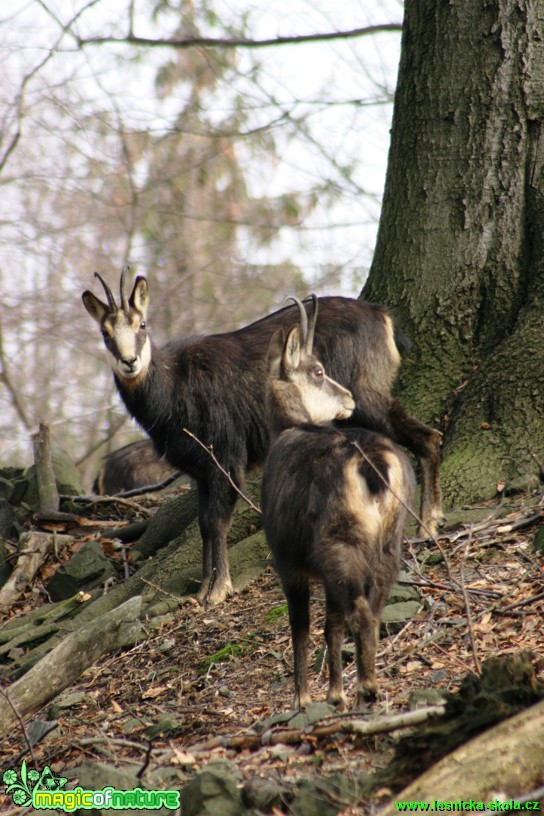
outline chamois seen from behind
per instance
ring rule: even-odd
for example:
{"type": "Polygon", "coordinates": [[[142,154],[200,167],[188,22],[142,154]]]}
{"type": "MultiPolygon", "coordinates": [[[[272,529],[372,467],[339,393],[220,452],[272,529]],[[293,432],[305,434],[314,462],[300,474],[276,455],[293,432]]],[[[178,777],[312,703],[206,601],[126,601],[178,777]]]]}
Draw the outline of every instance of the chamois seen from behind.
{"type": "MultiPolygon", "coordinates": [[[[264,462],[270,439],[264,404],[267,373],[267,355],[272,335],[281,327],[287,332],[296,320],[296,306],[288,306],[239,330],[222,334],[178,338],[159,348],[152,342],[147,325],[149,291],[146,279],[138,275],[128,295],[125,268],[121,275],[119,306],[108,284],[97,274],[106,294],[106,303],[90,291],[82,293],[84,306],[100,327],[116,385],[128,411],[150,436],[159,455],[196,480],[199,499],[199,523],[203,541],[203,576],[197,599],[209,605],[222,601],[232,590],[229,573],[226,536],[238,494],[205,451],[183,431],[184,427],[206,446],[213,446],[214,455],[238,487],[242,487],[246,471],[264,462]]],[[[422,517],[426,528],[434,531],[441,516],[439,477],[439,433],[410,417],[391,395],[391,389],[407,340],[384,307],[349,298],[329,297],[321,298],[319,316],[315,330],[315,349],[330,375],[353,393],[356,405],[349,422],[378,431],[407,447],[421,460],[422,488],[422,517]]]]}
{"type": "Polygon", "coordinates": [[[330,423],[352,413],[355,406],[350,392],[326,376],[322,362],[313,354],[312,337],[319,303],[315,300],[313,320],[307,329],[305,308],[300,303],[301,323],[290,330],[285,341],[282,329],[273,336],[270,347],[267,404],[273,437],[263,476],[262,499],[263,525],[287,599],[294,652],[295,708],[305,708],[310,701],[307,670],[310,622],[310,579],[318,579],[325,585],[326,617],[325,635],[329,662],[328,702],[343,709],[346,704],[342,680],[342,645],[346,618],[354,638],[357,673],[356,709],[376,697],[375,655],[378,641],[380,616],[386,597],[398,573],[407,514],[415,493],[415,476],[407,456],[383,435],[355,427],[338,429],[330,423]]]}

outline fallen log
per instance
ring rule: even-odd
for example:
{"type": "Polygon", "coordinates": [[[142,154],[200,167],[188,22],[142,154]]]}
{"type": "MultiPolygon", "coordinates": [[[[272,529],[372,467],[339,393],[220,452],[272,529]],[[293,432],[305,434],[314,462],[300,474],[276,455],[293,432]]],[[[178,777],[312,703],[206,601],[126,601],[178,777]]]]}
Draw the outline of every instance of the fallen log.
{"type": "Polygon", "coordinates": [[[12,573],[0,591],[0,612],[9,610],[31,583],[34,577],[50,552],[56,552],[59,548],[68,546],[74,541],[73,537],[54,533],[30,532],[21,535],[19,541],[19,553],[16,565],[12,573]]]}
{"type": "Polygon", "coordinates": [[[392,816],[399,811],[398,803],[414,802],[434,804],[438,798],[441,802],[478,801],[487,804],[499,797],[507,801],[536,788],[544,783],[544,701],[541,701],[480,735],[449,754],[433,766],[405,789],[381,812],[379,816],[392,816]]]}
{"type": "Polygon", "coordinates": [[[67,687],[101,656],[134,641],[142,630],[139,618],[141,606],[141,597],[134,597],[115,609],[96,619],[91,623],[70,634],[21,678],[0,692],[0,738],[4,736],[67,687]]]}

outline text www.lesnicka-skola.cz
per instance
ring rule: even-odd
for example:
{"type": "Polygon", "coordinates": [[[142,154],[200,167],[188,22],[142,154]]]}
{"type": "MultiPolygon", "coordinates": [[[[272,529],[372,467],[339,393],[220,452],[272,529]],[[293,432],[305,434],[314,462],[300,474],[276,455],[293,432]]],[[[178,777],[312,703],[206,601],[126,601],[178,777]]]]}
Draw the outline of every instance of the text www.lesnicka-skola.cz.
{"type": "Polygon", "coordinates": [[[502,801],[498,799],[490,802],[483,802],[470,799],[468,800],[460,800],[451,802],[447,801],[434,800],[433,802],[407,802],[401,801],[395,803],[396,809],[401,812],[415,811],[424,812],[470,812],[475,811],[486,812],[541,811],[540,801],[532,801],[521,802],[510,799],[506,801],[502,801]]]}

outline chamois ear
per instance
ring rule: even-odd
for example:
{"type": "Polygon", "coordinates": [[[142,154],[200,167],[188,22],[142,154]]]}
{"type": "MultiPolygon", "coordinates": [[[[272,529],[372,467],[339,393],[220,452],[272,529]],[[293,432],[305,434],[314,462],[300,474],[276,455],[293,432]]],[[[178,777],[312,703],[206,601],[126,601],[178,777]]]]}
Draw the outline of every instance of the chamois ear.
{"type": "Polygon", "coordinates": [[[278,378],[280,375],[281,362],[285,339],[284,331],[283,328],[279,328],[272,336],[267,355],[267,369],[268,375],[274,378],[278,378]]]}
{"type": "Polygon", "coordinates": [[[288,333],[284,346],[282,357],[282,366],[287,376],[300,366],[301,356],[301,338],[299,326],[294,326],[288,333]]]}
{"type": "Polygon", "coordinates": [[[146,278],[142,276],[138,276],[135,281],[133,289],[129,299],[129,305],[138,310],[145,318],[149,302],[149,291],[146,278]]]}
{"type": "Polygon", "coordinates": [[[105,315],[109,313],[109,309],[99,298],[94,295],[91,291],[87,290],[82,295],[82,300],[85,307],[88,312],[95,321],[100,324],[105,315]]]}

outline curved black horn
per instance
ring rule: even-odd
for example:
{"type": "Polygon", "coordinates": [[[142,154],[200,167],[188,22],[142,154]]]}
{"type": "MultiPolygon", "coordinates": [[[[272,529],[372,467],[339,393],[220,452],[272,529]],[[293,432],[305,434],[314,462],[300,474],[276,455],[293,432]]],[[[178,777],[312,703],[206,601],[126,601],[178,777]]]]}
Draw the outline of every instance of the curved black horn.
{"type": "Polygon", "coordinates": [[[99,279],[105,291],[107,298],[109,307],[111,311],[115,311],[117,307],[115,301],[114,297],[111,290],[102,277],[98,272],[94,272],[95,277],[99,279]]]}
{"type": "Polygon", "coordinates": [[[305,342],[305,351],[307,355],[312,355],[313,349],[314,335],[318,312],[318,297],[313,293],[309,296],[313,303],[313,311],[309,326],[308,333],[305,342]]]}
{"type": "Polygon", "coordinates": [[[286,300],[291,300],[295,303],[298,308],[300,316],[300,325],[301,345],[304,349],[306,345],[306,340],[308,332],[308,319],[307,315],[306,310],[303,304],[297,297],[293,296],[289,296],[286,300]]]}
{"type": "Polygon", "coordinates": [[[130,267],[127,263],[122,269],[120,283],[120,292],[122,309],[127,313],[129,308],[128,300],[126,292],[126,286],[125,275],[130,272],[130,267]]]}

